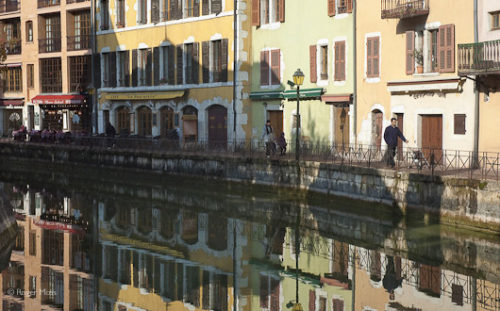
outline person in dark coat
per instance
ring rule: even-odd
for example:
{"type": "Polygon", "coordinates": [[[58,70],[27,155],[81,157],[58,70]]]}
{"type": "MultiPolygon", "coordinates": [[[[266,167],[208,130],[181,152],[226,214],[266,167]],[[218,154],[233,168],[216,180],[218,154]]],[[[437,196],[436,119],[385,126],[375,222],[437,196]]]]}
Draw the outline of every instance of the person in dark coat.
{"type": "Polygon", "coordinates": [[[108,121],[106,125],[105,132],[106,132],[106,136],[109,137],[115,137],[116,133],[116,131],[113,125],[108,121]]]}
{"type": "Polygon", "coordinates": [[[408,141],[403,135],[399,128],[397,126],[397,118],[391,118],[391,125],[386,128],[384,134],[384,139],[388,147],[385,156],[386,164],[392,168],[394,168],[395,164],[394,159],[396,152],[397,145],[398,141],[398,137],[407,144],[408,141]]]}
{"type": "Polygon", "coordinates": [[[286,151],[286,149],[287,143],[285,138],[285,134],[282,132],[280,136],[277,141],[277,145],[279,146],[280,154],[281,156],[285,155],[286,151]]]}

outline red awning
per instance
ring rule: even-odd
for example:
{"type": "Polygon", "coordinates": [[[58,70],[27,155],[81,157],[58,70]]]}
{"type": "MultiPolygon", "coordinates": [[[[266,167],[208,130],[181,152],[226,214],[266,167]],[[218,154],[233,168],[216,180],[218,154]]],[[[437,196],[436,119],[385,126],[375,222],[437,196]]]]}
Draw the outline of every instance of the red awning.
{"type": "Polygon", "coordinates": [[[24,100],[22,99],[1,99],[0,105],[5,106],[23,106],[24,102],[24,100]]]}
{"type": "Polygon", "coordinates": [[[52,221],[41,220],[37,220],[33,223],[39,227],[50,230],[63,231],[76,234],[84,234],[85,232],[80,226],[72,224],[63,223],[52,221]]]}
{"type": "Polygon", "coordinates": [[[84,103],[84,96],[80,95],[38,95],[33,98],[32,101],[34,104],[45,105],[79,105],[84,103]]]}
{"type": "Polygon", "coordinates": [[[349,102],[351,101],[351,94],[338,94],[332,95],[326,94],[321,96],[321,100],[325,102],[326,102],[326,104],[332,103],[349,102]]]}

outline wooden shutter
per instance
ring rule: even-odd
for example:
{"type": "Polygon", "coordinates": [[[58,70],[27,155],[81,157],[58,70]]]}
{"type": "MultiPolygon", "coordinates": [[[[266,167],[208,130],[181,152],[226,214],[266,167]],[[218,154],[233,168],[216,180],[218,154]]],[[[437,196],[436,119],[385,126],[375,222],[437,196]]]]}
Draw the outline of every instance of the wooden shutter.
{"type": "Polygon", "coordinates": [[[202,72],[203,78],[203,83],[209,83],[210,81],[210,52],[210,41],[205,41],[203,42],[202,43],[202,62],[203,74],[202,72]]]}
{"type": "Polygon", "coordinates": [[[345,79],[345,41],[337,41],[339,42],[335,42],[335,75],[334,80],[337,81],[344,81],[345,79]]]}
{"type": "Polygon", "coordinates": [[[194,0],[193,7],[193,13],[194,17],[199,17],[200,15],[200,0],[194,0]]]}
{"type": "Polygon", "coordinates": [[[169,0],[170,6],[170,12],[169,17],[170,15],[170,20],[175,20],[179,19],[178,15],[177,4],[177,0],[169,0]]]}
{"type": "Polygon", "coordinates": [[[252,26],[260,26],[260,0],[252,0],[252,26]]]}
{"type": "Polygon", "coordinates": [[[222,39],[221,42],[221,82],[227,82],[228,80],[228,39],[222,39]]]}
{"type": "Polygon", "coordinates": [[[353,0],[346,0],[347,12],[348,13],[352,13],[353,9],[353,0]]]}
{"type": "Polygon", "coordinates": [[[261,85],[268,85],[269,83],[269,51],[261,51],[260,60],[260,77],[261,85]]]}
{"type": "Polygon", "coordinates": [[[415,70],[414,66],[415,62],[414,56],[415,44],[415,32],[413,31],[407,31],[406,34],[406,73],[407,75],[411,75],[413,74],[415,70]]]}
{"type": "Polygon", "coordinates": [[[202,15],[206,15],[210,14],[209,0],[202,0],[202,15]]]}
{"type": "Polygon", "coordinates": [[[367,77],[378,77],[379,75],[379,37],[370,37],[372,38],[367,38],[367,77]]]}
{"type": "Polygon", "coordinates": [[[315,301],[316,297],[315,292],[314,290],[310,290],[309,293],[309,311],[315,311],[315,301]]]}
{"type": "Polygon", "coordinates": [[[369,77],[373,76],[372,69],[372,38],[367,38],[366,47],[366,76],[369,77]]]}
{"type": "Polygon", "coordinates": [[[212,13],[219,14],[222,10],[222,5],[221,0],[212,0],[212,4],[211,9],[212,9],[212,13]]]}
{"type": "Polygon", "coordinates": [[[116,52],[112,52],[108,54],[108,58],[109,62],[108,61],[109,66],[108,71],[109,69],[109,81],[107,86],[114,87],[116,87],[116,52]]]}
{"type": "Polygon", "coordinates": [[[279,9],[278,7],[279,15],[279,21],[282,23],[286,22],[285,21],[285,0],[279,0],[279,9]]]}
{"type": "Polygon", "coordinates": [[[169,45],[168,48],[168,84],[175,84],[175,59],[174,48],[176,48],[172,45],[169,45]]]}
{"type": "Polygon", "coordinates": [[[124,61],[125,65],[124,67],[125,73],[124,78],[125,76],[125,86],[128,87],[130,86],[130,51],[128,50],[124,52],[124,61]]]}
{"type": "Polygon", "coordinates": [[[272,50],[271,53],[271,84],[274,85],[279,85],[280,83],[280,50],[272,50]]]}
{"type": "Polygon", "coordinates": [[[316,83],[317,81],[317,69],[316,58],[317,50],[316,45],[311,45],[310,48],[310,79],[312,83],[316,83]]]}
{"type": "Polygon", "coordinates": [[[152,56],[152,49],[150,48],[148,48],[146,54],[146,85],[151,86],[152,84],[152,61],[153,63],[152,56]]]}
{"type": "Polygon", "coordinates": [[[268,309],[268,277],[264,275],[260,275],[260,307],[263,308],[268,309]]]}
{"type": "Polygon", "coordinates": [[[159,22],[160,18],[160,11],[159,0],[151,0],[151,22],[155,24],[159,22]]]}
{"type": "Polygon", "coordinates": [[[455,25],[451,24],[447,25],[439,26],[438,35],[438,60],[439,72],[448,73],[453,73],[455,70],[455,25]]]}
{"type": "Polygon", "coordinates": [[[183,84],[183,47],[182,45],[178,45],[176,46],[177,66],[177,75],[176,84],[183,84]]]}
{"type": "Polygon", "coordinates": [[[101,62],[100,60],[101,54],[95,54],[94,56],[93,54],[94,60],[94,64],[95,68],[94,73],[94,87],[96,88],[100,88],[101,86],[101,62]]]}
{"type": "Polygon", "coordinates": [[[344,311],[344,301],[339,299],[333,299],[332,301],[333,311],[344,311]]]}
{"type": "Polygon", "coordinates": [[[280,309],[279,301],[280,299],[280,284],[279,280],[272,278],[270,278],[270,284],[271,288],[270,297],[270,311],[279,311],[280,309]]]}
{"type": "Polygon", "coordinates": [[[454,134],[462,135],[466,134],[466,115],[464,114],[454,114],[454,134]]]}
{"type": "Polygon", "coordinates": [[[336,13],[335,0],[327,0],[328,6],[328,16],[335,16],[336,13]]]}
{"type": "Polygon", "coordinates": [[[160,70],[161,66],[160,61],[160,48],[158,47],[154,47],[153,50],[153,58],[154,56],[153,64],[154,62],[153,71],[153,76],[154,74],[153,82],[155,86],[158,85],[159,85],[160,75],[160,70]]]}
{"type": "Polygon", "coordinates": [[[192,69],[193,71],[192,75],[193,79],[192,83],[197,84],[199,84],[199,43],[195,42],[194,44],[193,42],[193,59],[192,64],[193,68],[192,69]]]}
{"type": "Polygon", "coordinates": [[[138,85],[138,51],[137,49],[133,49],[132,52],[132,86],[135,87],[138,85]]]}
{"type": "Polygon", "coordinates": [[[374,39],[373,37],[373,43],[372,45],[373,49],[372,56],[373,54],[372,66],[372,70],[374,77],[379,77],[379,37],[375,37],[374,39]]]}

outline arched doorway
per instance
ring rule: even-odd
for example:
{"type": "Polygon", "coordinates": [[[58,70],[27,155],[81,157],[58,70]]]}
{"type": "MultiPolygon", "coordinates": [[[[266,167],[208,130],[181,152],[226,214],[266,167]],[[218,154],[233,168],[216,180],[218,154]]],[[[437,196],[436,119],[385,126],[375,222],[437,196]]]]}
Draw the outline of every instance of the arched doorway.
{"type": "Polygon", "coordinates": [[[208,108],[208,138],[209,146],[213,148],[225,148],[227,145],[227,110],[225,107],[218,105],[214,105],[208,108]]]}
{"type": "Polygon", "coordinates": [[[5,111],[4,109],[4,134],[6,134],[10,137],[12,135],[12,131],[18,130],[22,124],[22,110],[14,109],[16,110],[10,110],[6,109],[5,111]]]}
{"type": "Polygon", "coordinates": [[[376,146],[379,151],[381,147],[382,130],[383,118],[383,113],[379,110],[377,109],[372,111],[372,145],[376,146]]]}
{"type": "Polygon", "coordinates": [[[128,108],[123,106],[119,107],[116,111],[116,122],[117,130],[120,135],[128,135],[130,132],[130,112],[128,108]]]}
{"type": "Polygon", "coordinates": [[[196,142],[198,139],[198,113],[197,109],[192,106],[188,106],[183,109],[183,114],[182,118],[183,122],[183,136],[184,142],[196,142]]]}
{"type": "Polygon", "coordinates": [[[151,136],[152,134],[152,113],[151,109],[145,106],[141,106],[137,111],[138,131],[138,135],[141,136],[151,136]]]}
{"type": "Polygon", "coordinates": [[[174,127],[174,112],[172,108],[168,107],[164,107],[160,109],[160,131],[162,137],[166,137],[168,135],[169,131],[173,129],[174,127]]]}

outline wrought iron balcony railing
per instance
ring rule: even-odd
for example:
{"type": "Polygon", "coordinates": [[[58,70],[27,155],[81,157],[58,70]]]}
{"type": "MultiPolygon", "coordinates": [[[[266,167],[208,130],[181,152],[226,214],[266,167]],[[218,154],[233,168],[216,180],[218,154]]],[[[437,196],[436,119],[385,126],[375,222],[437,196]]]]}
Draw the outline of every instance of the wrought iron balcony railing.
{"type": "Polygon", "coordinates": [[[60,5],[60,0],[38,0],[38,8],[42,8],[47,7],[60,5]]]}
{"type": "Polygon", "coordinates": [[[467,44],[458,44],[458,71],[459,75],[476,74],[487,74],[500,73],[500,40],[492,40],[494,41],[489,41],[467,44]]]}
{"type": "Polygon", "coordinates": [[[406,18],[429,14],[429,7],[428,0],[381,0],[381,18],[384,19],[397,18],[401,19],[406,18]]]}
{"type": "Polygon", "coordinates": [[[67,0],[66,3],[69,4],[77,3],[86,2],[90,2],[90,0],[67,0]]]}
{"type": "Polygon", "coordinates": [[[0,0],[0,13],[14,12],[20,10],[20,2],[16,0],[0,0]]]}
{"type": "Polygon", "coordinates": [[[67,50],[69,51],[82,50],[90,49],[90,35],[80,35],[76,36],[68,36],[67,39],[67,50]]]}
{"type": "Polygon", "coordinates": [[[57,37],[53,38],[47,38],[39,39],[39,53],[46,53],[57,52],[61,51],[61,38],[57,37]]]}
{"type": "Polygon", "coordinates": [[[8,55],[16,55],[21,54],[21,39],[13,39],[9,41],[2,43],[2,47],[5,48],[7,56],[8,55]]]}

